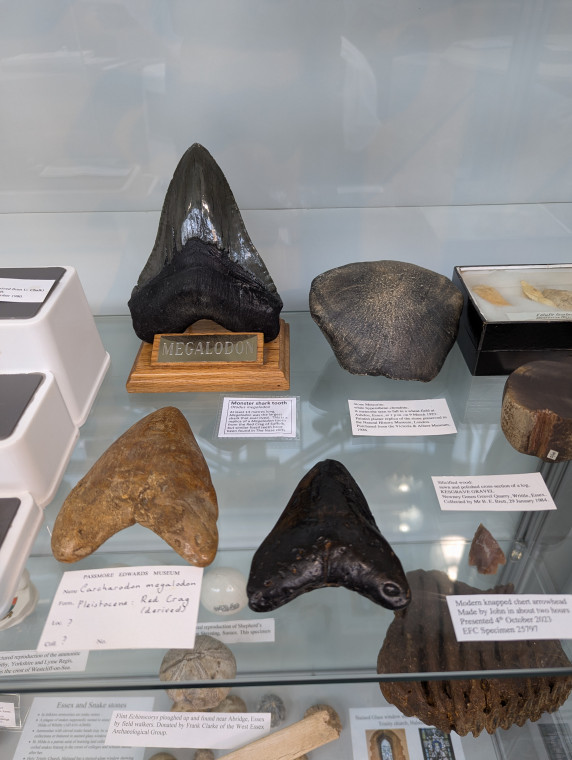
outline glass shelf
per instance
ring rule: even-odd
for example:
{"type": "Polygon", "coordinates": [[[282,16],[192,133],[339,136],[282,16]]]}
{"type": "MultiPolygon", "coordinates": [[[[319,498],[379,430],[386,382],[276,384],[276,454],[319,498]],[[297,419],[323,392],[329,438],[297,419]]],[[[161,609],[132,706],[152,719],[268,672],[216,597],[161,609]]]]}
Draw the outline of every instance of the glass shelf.
{"type": "MultiPolygon", "coordinates": [[[[350,375],[339,367],[327,343],[307,312],[283,315],[291,329],[291,387],[287,394],[300,398],[299,438],[291,441],[218,439],[216,429],[223,393],[128,394],[124,385],[140,344],[127,317],[99,317],[96,321],[105,346],[111,356],[111,366],[77,444],[59,490],[45,512],[45,522],[27,565],[40,599],[35,611],[18,625],[0,632],[1,651],[36,649],[60,577],[67,570],[185,563],[158,536],[136,524],[114,536],[92,555],[70,566],[55,561],[50,550],[50,533],[57,514],[68,492],[115,439],[136,421],[159,407],[174,405],[184,413],[207,460],[219,501],[219,550],[212,567],[234,566],[248,576],[252,555],[273,526],[302,476],[318,461],[328,458],[341,460],[361,487],[380,529],[407,570],[437,569],[482,590],[517,578],[517,592],[569,593],[570,579],[557,578],[545,560],[555,547],[564,556],[572,556],[572,541],[567,537],[572,516],[563,510],[542,515],[532,542],[521,540],[526,516],[519,512],[441,512],[432,484],[431,475],[517,474],[540,470],[540,460],[514,451],[498,426],[505,377],[471,377],[456,345],[438,377],[428,384],[350,375]],[[398,438],[352,437],[347,399],[422,399],[446,398],[457,428],[455,435],[398,438]],[[509,560],[496,576],[481,576],[468,563],[468,552],[473,535],[481,520],[499,541],[509,560]]],[[[275,621],[275,642],[231,645],[239,666],[234,686],[377,683],[376,660],[393,613],[344,588],[325,588],[304,595],[264,617],[246,609],[230,617],[215,616],[200,606],[199,623],[272,617],[275,621]]],[[[85,672],[41,676],[0,677],[1,690],[26,693],[122,689],[165,689],[157,674],[165,650],[90,651],[85,672]]],[[[440,673],[384,674],[386,680],[482,677],[482,670],[440,673]]],[[[488,671],[489,677],[525,674],[520,670],[488,671]]],[[[572,673],[570,669],[527,671],[527,674],[572,673]]]]}

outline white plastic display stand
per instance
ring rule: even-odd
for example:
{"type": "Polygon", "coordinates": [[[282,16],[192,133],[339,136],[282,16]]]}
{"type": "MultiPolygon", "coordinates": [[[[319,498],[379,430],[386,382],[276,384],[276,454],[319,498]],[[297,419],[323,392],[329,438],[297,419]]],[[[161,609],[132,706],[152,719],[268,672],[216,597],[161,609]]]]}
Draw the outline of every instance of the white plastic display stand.
{"type": "Polygon", "coordinates": [[[32,611],[37,601],[37,593],[24,567],[43,520],[43,510],[37,506],[29,493],[7,499],[0,498],[0,567],[2,573],[0,587],[0,630],[14,625],[32,611]]]}
{"type": "Polygon", "coordinates": [[[30,493],[36,504],[40,507],[47,505],[57,490],[79,434],[79,430],[72,420],[54,377],[52,373],[12,373],[0,372],[0,498],[8,498],[21,493],[30,493]]]}
{"type": "Polygon", "coordinates": [[[51,372],[55,377],[73,422],[79,427],[84,423],[109,365],[109,356],[103,346],[77,273],[72,267],[44,267],[40,268],[0,268],[0,372],[51,372]]]}

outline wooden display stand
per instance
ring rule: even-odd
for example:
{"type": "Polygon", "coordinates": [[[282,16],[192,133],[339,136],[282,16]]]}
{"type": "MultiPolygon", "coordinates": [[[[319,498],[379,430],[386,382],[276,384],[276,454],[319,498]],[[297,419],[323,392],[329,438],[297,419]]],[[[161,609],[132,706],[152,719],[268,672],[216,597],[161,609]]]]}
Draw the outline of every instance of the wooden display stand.
{"type": "MultiPolygon", "coordinates": [[[[210,392],[276,391],[288,390],[290,386],[289,325],[280,319],[280,331],[277,338],[267,343],[262,343],[255,361],[214,362],[209,361],[170,363],[158,360],[158,347],[161,336],[157,335],[153,344],[142,342],[126,384],[127,391],[136,393],[163,392],[210,392]]],[[[206,335],[235,336],[232,332],[209,320],[199,320],[180,336],[187,339],[191,336],[195,338],[206,335]]]]}

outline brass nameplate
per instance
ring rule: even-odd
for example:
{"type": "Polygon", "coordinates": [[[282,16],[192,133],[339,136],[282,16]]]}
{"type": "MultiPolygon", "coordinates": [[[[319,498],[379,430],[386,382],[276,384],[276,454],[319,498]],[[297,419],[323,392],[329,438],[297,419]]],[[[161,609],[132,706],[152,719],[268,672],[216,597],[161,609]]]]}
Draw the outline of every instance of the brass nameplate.
{"type": "Polygon", "coordinates": [[[155,336],[153,351],[153,361],[160,364],[241,363],[245,362],[256,363],[261,361],[262,346],[257,333],[195,334],[185,333],[173,335],[163,334],[155,336]]]}

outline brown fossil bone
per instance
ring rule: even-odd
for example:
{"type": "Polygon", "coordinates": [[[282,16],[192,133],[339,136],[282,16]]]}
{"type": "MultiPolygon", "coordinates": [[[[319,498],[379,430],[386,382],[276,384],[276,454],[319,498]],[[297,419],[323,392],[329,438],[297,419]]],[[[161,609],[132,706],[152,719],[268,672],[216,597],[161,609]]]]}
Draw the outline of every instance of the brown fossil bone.
{"type": "Polygon", "coordinates": [[[56,559],[63,562],[74,562],[92,553],[115,533],[137,523],[155,532],[190,564],[202,567],[212,563],[218,544],[217,518],[218,510],[216,495],[205,459],[183,414],[175,407],[163,407],[138,421],[112,444],[73,489],[65,500],[55,522],[52,535],[52,550],[56,559]]]}
{"type": "Polygon", "coordinates": [[[342,728],[341,721],[334,709],[326,705],[317,705],[307,710],[303,719],[291,725],[272,733],[228,754],[221,756],[220,760],[299,760],[304,754],[339,738],[342,728]]]}
{"type": "Polygon", "coordinates": [[[506,565],[506,557],[498,543],[487,528],[481,523],[478,527],[474,535],[469,552],[469,566],[475,566],[480,574],[491,575],[496,574],[499,565],[506,565]]]}
{"type": "MultiPolygon", "coordinates": [[[[447,595],[462,594],[511,593],[512,587],[498,586],[486,592],[458,581],[453,581],[442,571],[417,570],[407,574],[412,593],[412,601],[409,607],[397,613],[387,632],[378,657],[377,673],[406,673],[456,671],[480,671],[510,669],[527,670],[569,668],[571,664],[558,641],[548,640],[474,641],[457,642],[446,599],[447,595]]],[[[521,726],[528,720],[537,721],[544,713],[556,711],[567,699],[572,689],[572,675],[536,675],[500,678],[490,677],[457,679],[381,682],[380,688],[385,698],[407,716],[413,716],[445,732],[455,731],[462,736],[472,732],[477,737],[483,729],[492,734],[498,728],[508,729],[514,724],[521,726]]]]}

